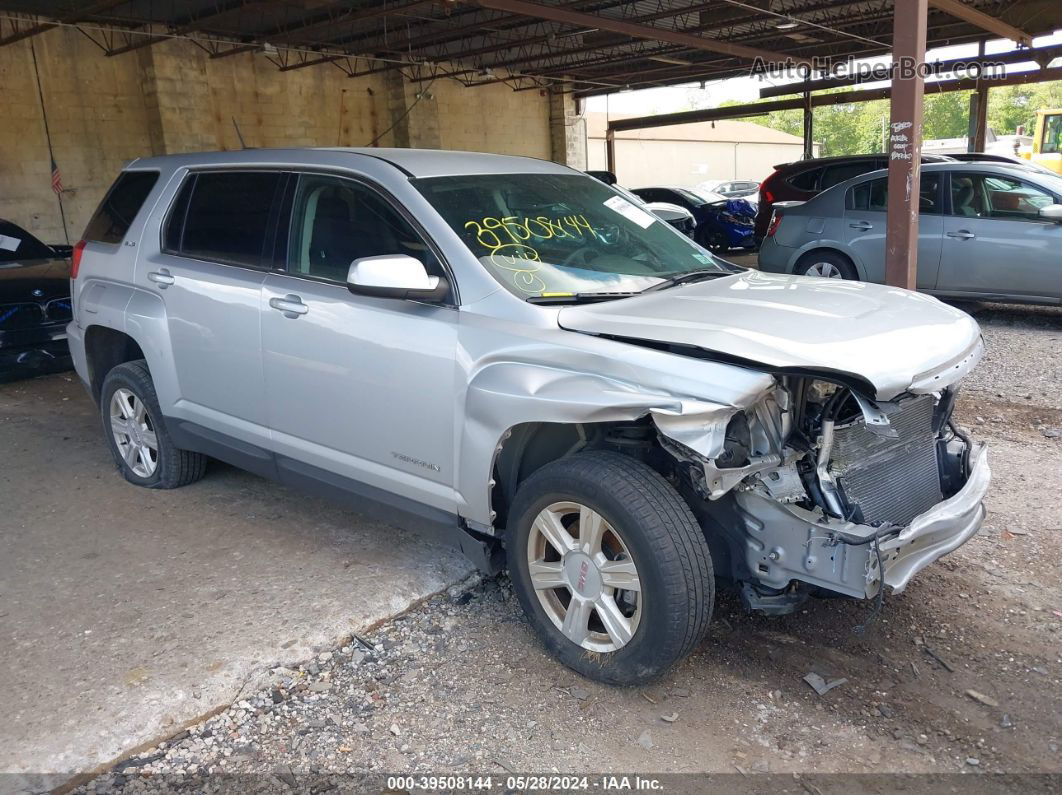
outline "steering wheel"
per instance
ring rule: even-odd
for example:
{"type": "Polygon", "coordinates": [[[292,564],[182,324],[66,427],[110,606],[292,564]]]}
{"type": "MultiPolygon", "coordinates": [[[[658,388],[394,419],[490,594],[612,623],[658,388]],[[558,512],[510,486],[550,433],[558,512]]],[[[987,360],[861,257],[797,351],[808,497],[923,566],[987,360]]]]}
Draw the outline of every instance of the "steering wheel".
{"type": "Polygon", "coordinates": [[[589,259],[588,255],[592,254],[596,255],[597,253],[593,247],[587,246],[581,246],[566,257],[562,264],[563,266],[589,268],[589,259]]]}

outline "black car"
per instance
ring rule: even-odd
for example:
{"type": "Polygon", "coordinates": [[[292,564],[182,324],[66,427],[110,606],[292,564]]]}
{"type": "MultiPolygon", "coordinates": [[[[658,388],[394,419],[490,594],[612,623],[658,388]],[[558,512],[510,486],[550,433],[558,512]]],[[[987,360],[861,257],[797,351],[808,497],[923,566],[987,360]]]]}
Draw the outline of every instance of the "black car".
{"type": "Polygon", "coordinates": [[[0,382],[22,377],[70,369],[72,365],[66,335],[66,326],[71,318],[70,277],[71,261],[12,222],[0,219],[0,382]]]}

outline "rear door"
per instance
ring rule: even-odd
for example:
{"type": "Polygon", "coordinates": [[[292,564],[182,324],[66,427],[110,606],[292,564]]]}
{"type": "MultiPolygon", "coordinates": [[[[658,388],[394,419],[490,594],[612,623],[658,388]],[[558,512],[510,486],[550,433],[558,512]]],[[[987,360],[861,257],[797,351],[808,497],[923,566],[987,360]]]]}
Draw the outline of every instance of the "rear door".
{"type": "Polygon", "coordinates": [[[442,275],[441,263],[427,240],[382,192],[370,183],[331,175],[301,174],[292,201],[286,272],[266,275],[261,301],[266,403],[280,477],[293,482],[322,479],[353,494],[396,495],[452,513],[457,511],[454,487],[457,330],[460,316],[455,307],[351,294],[345,283],[351,261],[368,256],[403,253],[422,260],[430,273],[442,275]]]}
{"type": "MultiPolygon", "coordinates": [[[[844,231],[848,245],[863,264],[868,281],[883,283],[885,279],[885,250],[887,197],[887,177],[880,177],[859,183],[848,189],[845,199],[844,231]]],[[[940,264],[943,228],[941,177],[940,172],[922,172],[921,179],[917,268],[917,289],[931,290],[936,286],[940,264]]]]}
{"type": "Polygon", "coordinates": [[[165,412],[237,439],[261,446],[268,444],[260,339],[260,295],[267,268],[272,264],[264,254],[271,241],[280,189],[287,176],[277,171],[234,170],[187,173],[163,224],[161,250],[148,253],[138,264],[136,278],[138,286],[157,295],[164,304],[177,383],[175,404],[165,412]]]}
{"type": "Polygon", "coordinates": [[[1040,207],[1061,202],[1061,196],[1021,178],[998,174],[955,171],[950,174],[950,213],[945,219],[942,260],[937,290],[948,293],[1062,299],[1062,225],[1039,217],[1040,207]]]}

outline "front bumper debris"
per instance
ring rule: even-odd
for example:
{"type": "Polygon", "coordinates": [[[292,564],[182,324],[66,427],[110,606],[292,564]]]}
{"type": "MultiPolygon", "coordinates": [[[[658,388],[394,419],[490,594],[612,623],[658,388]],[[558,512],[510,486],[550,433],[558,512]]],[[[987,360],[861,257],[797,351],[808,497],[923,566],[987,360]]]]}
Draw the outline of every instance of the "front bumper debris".
{"type": "Polygon", "coordinates": [[[914,518],[905,528],[884,532],[879,528],[823,517],[821,513],[781,503],[751,490],[735,494],[739,516],[744,524],[744,564],[753,583],[780,592],[795,580],[856,598],[872,598],[878,594],[880,581],[874,540],[877,536],[887,586],[900,593],[917,572],[969,540],[980,529],[985,513],[982,503],[992,479],[984,446],[971,450],[968,479],[960,491],[914,518]]]}

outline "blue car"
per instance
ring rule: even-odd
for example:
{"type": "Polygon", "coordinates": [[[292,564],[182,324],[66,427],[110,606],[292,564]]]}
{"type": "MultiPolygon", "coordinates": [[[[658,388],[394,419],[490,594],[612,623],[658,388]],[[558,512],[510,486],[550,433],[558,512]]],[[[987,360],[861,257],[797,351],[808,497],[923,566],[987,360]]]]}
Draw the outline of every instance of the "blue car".
{"type": "Polygon", "coordinates": [[[755,247],[754,225],[757,206],[746,199],[728,199],[718,194],[702,192],[696,189],[675,187],[645,187],[632,191],[646,202],[667,202],[685,208],[693,214],[696,224],[694,239],[701,245],[716,253],[723,253],[732,249],[755,247]]]}

